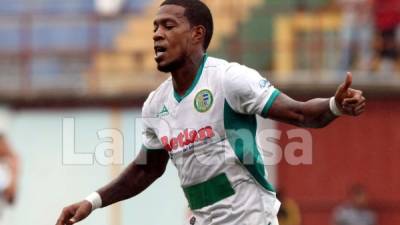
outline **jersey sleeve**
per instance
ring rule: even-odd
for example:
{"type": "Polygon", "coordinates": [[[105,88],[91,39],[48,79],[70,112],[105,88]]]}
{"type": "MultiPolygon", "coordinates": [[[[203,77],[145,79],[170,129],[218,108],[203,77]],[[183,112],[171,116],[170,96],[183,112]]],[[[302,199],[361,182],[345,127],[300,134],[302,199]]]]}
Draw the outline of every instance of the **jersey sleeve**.
{"type": "Polygon", "coordinates": [[[151,101],[153,93],[151,93],[145,103],[142,109],[142,118],[143,124],[142,133],[143,145],[146,149],[151,150],[156,150],[163,149],[163,146],[158,138],[155,127],[154,123],[157,118],[156,118],[155,114],[152,113],[151,106],[151,101]]]}
{"type": "Polygon", "coordinates": [[[274,102],[281,92],[273,86],[268,80],[264,78],[255,70],[233,62],[228,68],[223,79],[223,86],[225,97],[228,103],[233,110],[239,113],[246,114],[257,114],[267,118],[268,113],[274,102]]]}

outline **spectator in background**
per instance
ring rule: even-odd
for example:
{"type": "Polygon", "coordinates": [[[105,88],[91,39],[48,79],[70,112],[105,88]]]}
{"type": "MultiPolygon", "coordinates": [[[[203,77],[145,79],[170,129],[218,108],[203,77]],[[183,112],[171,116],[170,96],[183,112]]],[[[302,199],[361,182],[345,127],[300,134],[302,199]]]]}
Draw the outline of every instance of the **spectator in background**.
{"type": "Polygon", "coordinates": [[[352,66],[354,59],[358,57],[358,69],[365,71],[371,70],[370,66],[373,57],[372,44],[373,31],[372,10],[373,0],[336,0],[342,10],[341,44],[342,49],[340,66],[341,72],[350,70],[352,66]]]}
{"type": "Polygon", "coordinates": [[[379,38],[378,43],[378,56],[380,57],[379,70],[382,73],[388,74],[392,74],[394,71],[395,64],[399,57],[398,43],[396,43],[396,32],[398,27],[400,23],[400,0],[374,0],[374,12],[375,24],[377,32],[379,38]]]}
{"type": "Polygon", "coordinates": [[[299,207],[295,200],[291,199],[292,198],[287,197],[283,190],[279,190],[277,193],[277,197],[281,200],[281,207],[278,213],[278,217],[279,223],[281,225],[300,225],[301,223],[301,216],[299,207]]]}
{"type": "Polygon", "coordinates": [[[9,144],[7,140],[7,133],[8,125],[10,120],[9,116],[9,112],[7,108],[3,106],[0,106],[0,213],[2,212],[5,206],[14,203],[16,195],[17,189],[18,167],[18,159],[15,153],[11,149],[9,144]]]}
{"type": "Polygon", "coordinates": [[[376,225],[376,215],[372,210],[368,208],[367,201],[367,195],[363,186],[358,185],[354,185],[350,190],[348,194],[349,200],[336,208],[333,214],[333,224],[336,225],[376,225]]]}

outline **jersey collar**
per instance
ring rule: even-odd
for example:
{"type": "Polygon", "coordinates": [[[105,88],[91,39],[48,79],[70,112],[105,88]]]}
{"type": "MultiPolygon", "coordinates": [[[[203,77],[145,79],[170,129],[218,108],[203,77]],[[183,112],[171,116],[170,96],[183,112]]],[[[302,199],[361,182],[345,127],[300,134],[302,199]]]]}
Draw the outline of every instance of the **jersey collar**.
{"type": "Polygon", "coordinates": [[[200,67],[197,72],[195,78],[192,83],[191,85],[182,96],[180,95],[174,90],[174,96],[178,103],[179,103],[187,96],[191,93],[199,81],[203,71],[206,61],[209,55],[205,54],[204,53],[200,67]]]}

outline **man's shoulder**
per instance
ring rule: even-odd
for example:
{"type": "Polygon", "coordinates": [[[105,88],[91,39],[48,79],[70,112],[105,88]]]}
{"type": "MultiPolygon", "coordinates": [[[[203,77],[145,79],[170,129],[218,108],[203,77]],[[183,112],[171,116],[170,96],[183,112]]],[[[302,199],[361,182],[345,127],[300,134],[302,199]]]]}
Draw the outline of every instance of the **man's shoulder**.
{"type": "Polygon", "coordinates": [[[206,68],[211,67],[221,67],[225,66],[229,64],[229,62],[223,59],[215,57],[209,56],[207,58],[207,62],[205,66],[206,68]]]}
{"type": "Polygon", "coordinates": [[[226,60],[214,57],[208,57],[205,67],[206,74],[212,74],[212,78],[215,79],[220,80],[223,82],[227,79],[233,74],[231,73],[238,73],[238,72],[242,66],[239,64],[235,62],[230,62],[226,60]]]}
{"type": "Polygon", "coordinates": [[[167,97],[171,92],[172,88],[172,78],[170,77],[161,84],[154,90],[149,94],[143,106],[143,111],[146,112],[150,113],[153,111],[154,107],[159,105],[160,102],[164,102],[167,97]]]}
{"type": "Polygon", "coordinates": [[[206,68],[218,68],[218,70],[224,74],[232,75],[237,74],[246,74],[250,72],[254,72],[255,70],[245,65],[243,65],[237,62],[233,62],[218,58],[214,57],[208,57],[206,68]]]}
{"type": "Polygon", "coordinates": [[[205,66],[207,68],[219,68],[225,70],[226,70],[232,67],[239,66],[241,65],[235,62],[231,62],[221,58],[213,57],[209,56],[207,60],[207,62],[205,66]]]}

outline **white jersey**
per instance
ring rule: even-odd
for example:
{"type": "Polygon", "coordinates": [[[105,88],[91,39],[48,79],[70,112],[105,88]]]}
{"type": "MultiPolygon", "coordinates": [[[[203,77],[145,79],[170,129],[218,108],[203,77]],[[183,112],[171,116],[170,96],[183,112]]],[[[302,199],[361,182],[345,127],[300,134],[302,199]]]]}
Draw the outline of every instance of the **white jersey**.
{"type": "Polygon", "coordinates": [[[205,55],[200,68],[190,88],[181,96],[174,91],[172,79],[168,79],[157,89],[150,94],[144,105],[142,115],[144,123],[143,138],[145,149],[156,150],[162,149],[167,151],[178,171],[182,187],[186,188],[209,180],[221,174],[225,174],[232,186],[251,179],[256,181],[263,189],[273,192],[273,187],[267,180],[267,175],[264,164],[256,143],[256,115],[266,116],[268,112],[279,93],[271,84],[256,71],[245,66],[215,58],[205,55]]]}

